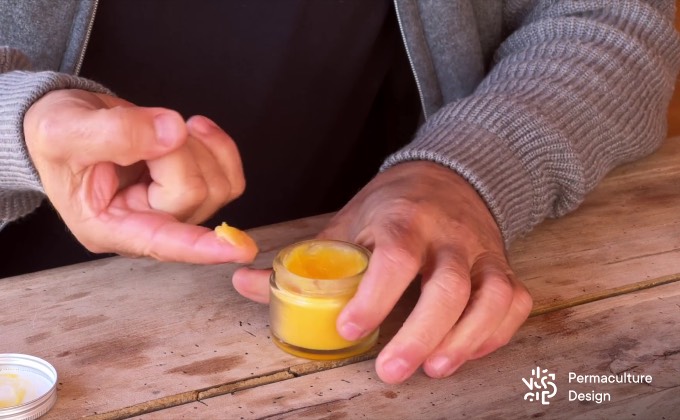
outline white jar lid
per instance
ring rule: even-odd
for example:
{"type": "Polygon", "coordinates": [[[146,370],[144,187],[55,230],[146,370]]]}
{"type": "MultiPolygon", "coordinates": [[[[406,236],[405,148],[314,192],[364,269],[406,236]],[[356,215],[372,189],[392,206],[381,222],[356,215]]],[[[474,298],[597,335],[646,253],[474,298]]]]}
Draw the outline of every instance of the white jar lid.
{"type": "Polygon", "coordinates": [[[55,404],[57,397],[56,393],[57,373],[54,367],[49,363],[37,357],[28,355],[8,353],[9,354],[0,354],[0,420],[33,420],[47,413],[55,404]]]}

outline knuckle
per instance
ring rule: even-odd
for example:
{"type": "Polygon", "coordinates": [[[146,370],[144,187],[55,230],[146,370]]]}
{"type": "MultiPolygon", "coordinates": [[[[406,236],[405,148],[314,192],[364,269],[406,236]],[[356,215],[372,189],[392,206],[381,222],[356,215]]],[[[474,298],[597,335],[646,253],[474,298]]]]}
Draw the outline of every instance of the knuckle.
{"type": "Polygon", "coordinates": [[[234,199],[239,197],[245,192],[246,184],[245,178],[243,176],[239,176],[238,178],[232,181],[231,185],[231,189],[229,197],[230,199],[234,199]]]}
{"type": "Polygon", "coordinates": [[[414,274],[418,272],[420,268],[420,259],[404,247],[397,245],[388,245],[376,250],[376,252],[380,252],[390,267],[398,267],[401,272],[414,273],[414,274]]]}
{"type": "Polygon", "coordinates": [[[32,129],[26,131],[26,141],[34,145],[39,149],[41,154],[52,157],[61,151],[62,147],[50,147],[50,145],[57,144],[63,139],[65,130],[63,119],[58,116],[57,113],[48,113],[43,115],[32,129]]]}
{"type": "Polygon", "coordinates": [[[62,124],[62,120],[54,113],[48,113],[43,115],[37,123],[35,128],[35,132],[37,139],[41,139],[48,138],[55,135],[61,131],[62,124]]]}
{"type": "Polygon", "coordinates": [[[518,310],[525,318],[528,317],[533,307],[533,299],[531,295],[527,289],[523,286],[516,289],[514,295],[513,303],[518,309],[518,310]]]}
{"type": "Polygon", "coordinates": [[[411,225],[413,224],[410,220],[406,219],[400,220],[394,220],[389,218],[381,222],[381,228],[387,235],[393,241],[397,242],[408,241],[409,236],[413,236],[413,231],[411,225]]]}
{"type": "Polygon", "coordinates": [[[187,207],[196,206],[206,201],[209,195],[209,190],[207,185],[203,178],[194,176],[185,178],[182,185],[177,187],[176,192],[176,199],[186,203],[187,207]]]}
{"type": "Polygon", "coordinates": [[[229,202],[232,195],[233,188],[229,181],[226,177],[222,176],[215,176],[211,178],[209,186],[209,193],[211,201],[215,202],[219,205],[223,205],[229,202]]]}
{"type": "Polygon", "coordinates": [[[403,197],[397,197],[392,199],[391,206],[396,213],[406,216],[414,216],[418,214],[417,207],[418,209],[417,202],[409,198],[403,197]]]}
{"type": "Polygon", "coordinates": [[[485,347],[491,349],[494,351],[508,344],[511,340],[512,336],[508,334],[496,334],[488,339],[486,343],[485,342],[485,347]]]}
{"type": "Polygon", "coordinates": [[[436,293],[440,300],[451,302],[458,301],[462,296],[469,296],[471,287],[469,278],[460,267],[449,265],[438,269],[436,274],[437,278],[433,279],[432,283],[436,288],[436,293]]]}
{"type": "Polygon", "coordinates": [[[389,216],[385,220],[388,227],[398,234],[401,232],[409,232],[420,227],[423,221],[424,215],[429,213],[422,208],[423,204],[404,197],[399,197],[392,200],[390,204],[389,216]]]}
{"type": "Polygon", "coordinates": [[[485,292],[489,294],[491,299],[495,302],[507,302],[508,306],[512,300],[515,293],[514,289],[508,278],[503,275],[490,275],[484,284],[485,292]]]}
{"type": "Polygon", "coordinates": [[[409,337],[407,346],[411,354],[424,355],[428,354],[435,347],[439,340],[439,337],[437,337],[432,333],[430,329],[424,328],[413,332],[409,337]]]}

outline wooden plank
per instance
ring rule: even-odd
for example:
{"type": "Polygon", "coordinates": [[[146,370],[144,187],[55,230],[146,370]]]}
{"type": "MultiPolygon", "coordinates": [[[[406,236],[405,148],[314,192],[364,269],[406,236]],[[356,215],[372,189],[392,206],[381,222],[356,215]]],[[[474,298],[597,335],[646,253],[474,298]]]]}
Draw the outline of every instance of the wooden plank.
{"type": "Polygon", "coordinates": [[[535,308],[541,311],[559,304],[558,302],[595,294],[607,294],[608,290],[662,277],[677,276],[680,271],[680,219],[677,215],[680,208],[680,148],[680,138],[666,140],[660,151],[640,161],[623,166],[612,172],[587,198],[577,210],[559,219],[546,221],[526,237],[513,244],[510,251],[511,263],[517,275],[529,288],[535,300],[535,308]]]}
{"type": "MultiPolygon", "coordinates": [[[[668,137],[680,135],[680,76],[676,81],[674,93],[670,103],[668,115],[668,137]]],[[[678,7],[676,0],[676,9],[675,26],[676,30],[680,31],[680,7],[678,7]]]]}
{"type": "Polygon", "coordinates": [[[436,381],[419,373],[403,385],[386,385],[376,378],[371,361],[298,377],[281,382],[151,413],[135,418],[149,420],[158,419],[221,418],[249,419],[328,418],[378,418],[382,419],[415,418],[515,418],[542,417],[554,419],[659,418],[676,418],[680,405],[680,330],[676,327],[680,319],[680,282],[662,286],[532,318],[528,322],[511,344],[490,356],[465,365],[451,378],[436,381]],[[521,378],[528,380],[537,365],[555,374],[556,395],[546,400],[549,405],[523,400],[529,389],[521,378]],[[600,384],[569,382],[569,372],[579,375],[651,375],[652,383],[600,384]],[[591,395],[608,393],[611,399],[602,403],[570,401],[570,391],[591,395]]]}
{"type": "MultiPolygon", "coordinates": [[[[27,353],[43,358],[54,365],[59,375],[58,402],[45,418],[70,418],[105,414],[102,418],[125,418],[131,414],[193,401],[201,397],[286,379],[300,373],[337,367],[337,362],[323,363],[306,361],[283,353],[270,342],[267,306],[252,303],[238,295],[231,286],[230,277],[237,265],[198,266],[119,258],[111,258],[7,279],[0,282],[1,330],[0,353],[27,353]]],[[[250,231],[264,249],[254,265],[266,266],[278,247],[308,236],[310,231],[317,231],[328,215],[250,231]]],[[[380,342],[393,334],[414,298],[412,293],[383,327],[380,342]]],[[[343,362],[347,363],[375,356],[375,352],[343,362]]]]}
{"type": "MultiPolygon", "coordinates": [[[[286,368],[292,358],[277,350],[268,340],[268,308],[240,297],[232,288],[230,278],[236,265],[196,266],[185,264],[160,264],[151,260],[112,258],[3,280],[0,284],[0,332],[0,353],[14,352],[32,354],[50,361],[59,373],[58,402],[47,418],[72,418],[110,411],[153,400],[168,404],[164,397],[176,403],[192,399],[198,390],[225,383],[250,379],[286,368]]],[[[279,247],[285,242],[298,240],[319,227],[316,218],[254,231],[252,235],[259,239],[264,251],[257,263],[265,264],[273,258],[272,240],[279,247]]]]}
{"type": "MultiPolygon", "coordinates": [[[[114,417],[182,403],[207,395],[286,379],[292,368],[315,372],[330,366],[310,364],[283,354],[268,341],[267,308],[247,301],[234,292],[229,281],[235,265],[199,266],[114,258],[1,280],[0,284],[1,328],[0,352],[21,352],[43,357],[54,364],[60,375],[59,400],[50,415],[56,418],[110,413],[114,417]]],[[[678,175],[678,141],[669,141],[658,154],[614,172],[578,211],[558,221],[548,222],[510,251],[519,278],[525,279],[540,308],[554,308],[565,302],[582,302],[583,296],[601,298],[622,287],[634,286],[644,279],[677,275],[679,226],[676,215],[680,197],[676,186],[678,175]],[[626,226],[621,233],[616,226],[626,226]]],[[[279,247],[314,235],[330,217],[326,215],[252,230],[263,251],[254,265],[266,268],[279,247]]],[[[405,309],[400,309],[384,327],[383,342],[398,326],[405,309]]]]}
{"type": "MultiPolygon", "coordinates": [[[[673,97],[670,104],[668,114],[668,136],[676,136],[680,135],[680,78],[677,78],[673,97]]],[[[680,7],[678,9],[680,12],[680,7]]]]}

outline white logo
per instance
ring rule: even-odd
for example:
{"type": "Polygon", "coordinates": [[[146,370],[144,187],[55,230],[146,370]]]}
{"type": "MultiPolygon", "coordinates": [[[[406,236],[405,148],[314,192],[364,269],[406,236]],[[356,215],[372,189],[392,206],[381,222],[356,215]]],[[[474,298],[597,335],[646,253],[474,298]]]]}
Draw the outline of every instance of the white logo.
{"type": "Polygon", "coordinates": [[[555,378],[555,373],[548,373],[548,369],[542,369],[538,366],[534,369],[532,369],[532,376],[528,379],[522,378],[523,383],[531,390],[524,395],[524,400],[532,401],[541,401],[541,404],[546,405],[551,404],[547,400],[555,396],[557,391],[557,388],[554,382],[555,378]]]}

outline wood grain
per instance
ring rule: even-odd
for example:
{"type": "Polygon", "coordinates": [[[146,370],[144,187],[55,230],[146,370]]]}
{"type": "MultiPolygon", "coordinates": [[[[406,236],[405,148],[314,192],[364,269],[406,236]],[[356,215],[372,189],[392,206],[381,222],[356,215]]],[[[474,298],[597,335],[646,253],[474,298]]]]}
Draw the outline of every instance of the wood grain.
{"type": "MultiPolygon", "coordinates": [[[[294,358],[274,349],[268,339],[268,313],[266,307],[246,300],[234,292],[230,280],[235,265],[198,266],[119,258],[112,258],[3,280],[0,284],[1,328],[0,352],[14,352],[32,354],[50,361],[59,373],[58,402],[49,415],[54,418],[77,417],[96,414],[156,400],[164,405],[169,397],[175,403],[194,399],[198,392],[221,384],[255,378],[295,364],[294,358]]],[[[274,236],[279,244],[300,239],[299,232],[307,233],[307,226],[317,224],[312,218],[290,226],[270,227],[281,234],[274,236]]],[[[260,237],[264,252],[257,262],[266,265],[272,258],[269,239],[260,237]]],[[[257,238],[262,233],[256,229],[252,234],[257,238]]]]}
{"type": "MultiPolygon", "coordinates": [[[[680,134],[680,76],[676,81],[675,90],[669,107],[668,118],[668,137],[679,136],[680,134]]],[[[678,5],[676,0],[676,11],[675,26],[678,31],[680,31],[680,5],[678,5]]]]}
{"type": "MultiPolygon", "coordinates": [[[[234,292],[229,280],[236,265],[199,266],[117,258],[113,258],[3,280],[0,284],[1,328],[0,352],[30,353],[52,362],[59,372],[58,402],[47,418],[94,416],[101,418],[121,418],[224,393],[230,393],[279,381],[287,384],[292,377],[338,369],[335,365],[309,362],[281,353],[269,340],[267,307],[244,300],[234,292]]],[[[678,140],[669,140],[657,154],[613,172],[575,213],[561,219],[547,222],[511,248],[511,259],[519,277],[525,281],[537,303],[535,313],[542,313],[638,289],[679,274],[680,227],[677,210],[680,206],[678,140]]],[[[254,266],[267,267],[279,247],[314,235],[328,221],[329,214],[267,227],[251,231],[263,250],[254,266]]],[[[417,286],[383,325],[381,344],[394,334],[417,296],[417,286]]],[[[510,347],[531,355],[537,350],[518,341],[510,347]]],[[[371,371],[371,361],[362,364],[371,371]]]]}
{"type": "Polygon", "coordinates": [[[577,210],[557,220],[546,220],[529,235],[513,244],[510,250],[510,260],[517,277],[525,283],[533,295],[537,313],[560,306],[560,302],[580,299],[585,301],[595,296],[606,296],[613,290],[646,281],[664,278],[673,280],[679,272],[680,248],[680,181],[680,137],[666,141],[658,152],[642,160],[622,166],[610,173],[577,210]]]}
{"type": "Polygon", "coordinates": [[[298,377],[282,382],[205,400],[142,416],[137,419],[240,418],[244,419],[359,418],[400,419],[408,416],[416,418],[479,418],[486,419],[543,417],[553,419],[676,418],[680,404],[680,329],[676,328],[680,317],[680,283],[674,283],[532,318],[509,345],[488,357],[466,364],[452,378],[434,381],[419,373],[402,386],[388,386],[376,378],[371,361],[298,377]],[[557,395],[546,405],[522,400],[528,389],[521,379],[529,377],[536,365],[556,374],[557,395]],[[651,384],[579,384],[568,380],[569,371],[581,375],[613,375],[625,373],[653,376],[651,384]],[[610,393],[611,401],[602,403],[569,401],[569,390],[582,393],[610,393]]]}
{"type": "MultiPolygon", "coordinates": [[[[552,418],[607,418],[633,415],[662,417],[680,405],[680,339],[678,335],[680,271],[680,140],[671,138],[654,155],[611,172],[576,212],[557,220],[549,220],[510,248],[510,259],[518,277],[525,282],[535,300],[534,315],[508,347],[484,359],[467,365],[453,378],[436,382],[419,374],[403,386],[391,387],[377,381],[371,360],[377,352],[336,363],[311,362],[285,355],[269,342],[267,308],[242,299],[231,289],[230,278],[237,265],[199,266],[114,258],[6,279],[0,281],[0,351],[33,354],[52,362],[59,372],[58,402],[45,419],[77,418],[125,418],[139,414],[144,418],[223,418],[302,417],[325,418],[362,417],[402,418],[404,413],[418,412],[424,417],[466,416],[488,418],[548,415],[552,418]],[[538,363],[563,375],[571,369],[584,373],[653,372],[655,385],[614,388],[616,400],[606,405],[568,403],[563,392],[548,408],[520,400],[525,391],[521,379],[538,363]]],[[[251,230],[263,251],[253,266],[268,267],[279,247],[314,236],[330,218],[330,214],[251,230]]],[[[397,330],[418,295],[414,286],[382,328],[381,345],[397,330]]],[[[680,92],[677,88],[669,110],[669,134],[680,135],[680,92]]],[[[569,389],[569,384],[558,382],[560,389],[569,389]]]]}

